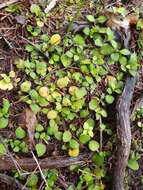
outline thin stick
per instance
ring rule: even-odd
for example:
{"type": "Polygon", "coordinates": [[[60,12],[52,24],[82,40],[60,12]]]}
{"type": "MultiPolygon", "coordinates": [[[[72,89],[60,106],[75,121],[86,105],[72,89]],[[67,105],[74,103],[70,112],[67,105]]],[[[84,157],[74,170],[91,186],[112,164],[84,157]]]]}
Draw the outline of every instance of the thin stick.
{"type": "Polygon", "coordinates": [[[47,187],[48,185],[46,179],[42,171],[37,159],[33,152],[31,151],[33,157],[35,161],[36,162],[41,175],[41,176],[43,179],[47,187]]]}
{"type": "Polygon", "coordinates": [[[6,7],[15,3],[19,2],[21,0],[11,0],[0,4],[0,9],[2,9],[6,7]]]}
{"type": "Polygon", "coordinates": [[[102,153],[103,141],[103,129],[101,127],[102,123],[102,119],[100,117],[99,121],[100,133],[100,150],[102,153]]]}

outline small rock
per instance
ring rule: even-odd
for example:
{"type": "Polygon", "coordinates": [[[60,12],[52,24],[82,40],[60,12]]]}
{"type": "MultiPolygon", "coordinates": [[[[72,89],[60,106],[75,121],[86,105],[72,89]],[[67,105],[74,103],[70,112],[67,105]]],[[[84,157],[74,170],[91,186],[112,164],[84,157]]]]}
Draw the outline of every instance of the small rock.
{"type": "Polygon", "coordinates": [[[21,15],[17,15],[16,17],[15,15],[15,18],[17,22],[18,23],[22,25],[24,25],[26,22],[26,18],[25,17],[21,15]]]}

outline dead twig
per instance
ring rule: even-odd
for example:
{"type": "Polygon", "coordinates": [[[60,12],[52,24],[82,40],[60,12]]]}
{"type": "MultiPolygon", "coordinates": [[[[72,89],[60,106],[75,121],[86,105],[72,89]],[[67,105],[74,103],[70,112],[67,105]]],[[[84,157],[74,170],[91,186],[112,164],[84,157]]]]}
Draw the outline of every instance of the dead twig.
{"type": "Polygon", "coordinates": [[[103,129],[101,127],[102,123],[102,119],[100,117],[99,121],[100,135],[100,150],[102,153],[103,143],[103,129]]]}
{"type": "Polygon", "coordinates": [[[46,185],[47,187],[48,185],[46,179],[43,173],[38,161],[36,157],[32,151],[31,152],[33,157],[37,165],[40,172],[41,176],[43,179],[46,185]]]}
{"type": "MultiPolygon", "coordinates": [[[[91,154],[82,154],[77,157],[73,158],[64,156],[54,157],[50,157],[42,159],[39,159],[37,160],[41,169],[61,168],[67,167],[71,165],[75,165],[77,164],[82,165],[88,163],[86,162],[90,162],[91,156],[91,154]]],[[[33,158],[16,158],[15,160],[22,169],[27,171],[31,171],[37,167],[37,164],[33,158]]],[[[14,163],[11,159],[10,157],[6,156],[4,157],[0,157],[0,170],[11,170],[16,169],[16,167],[14,163]]]]}
{"type": "Polygon", "coordinates": [[[25,187],[18,181],[14,178],[4,174],[0,173],[0,181],[9,185],[15,189],[17,189],[21,190],[21,189],[25,190],[29,190],[29,188],[25,187]]]}
{"type": "Polygon", "coordinates": [[[27,108],[27,109],[24,110],[23,115],[25,120],[24,125],[24,126],[26,129],[28,133],[29,142],[29,146],[30,150],[33,150],[33,148],[35,144],[34,140],[34,136],[35,128],[37,123],[37,119],[36,116],[32,110],[27,108]]]}
{"type": "Polygon", "coordinates": [[[0,9],[2,9],[6,7],[15,3],[17,3],[21,0],[11,0],[0,4],[0,9]]]}

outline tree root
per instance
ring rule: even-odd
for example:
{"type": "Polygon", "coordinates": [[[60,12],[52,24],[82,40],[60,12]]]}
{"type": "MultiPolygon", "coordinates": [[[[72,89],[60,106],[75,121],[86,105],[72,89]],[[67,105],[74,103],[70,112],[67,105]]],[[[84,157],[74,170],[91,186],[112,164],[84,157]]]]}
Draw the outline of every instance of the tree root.
{"type": "Polygon", "coordinates": [[[127,164],[130,152],[131,142],[131,138],[130,119],[130,107],[133,94],[136,82],[137,77],[127,77],[125,85],[124,90],[117,104],[117,131],[118,141],[116,159],[117,157],[115,168],[114,166],[113,183],[113,190],[124,190],[124,181],[125,171],[127,164]]]}
{"type": "MultiPolygon", "coordinates": [[[[82,154],[74,158],[64,156],[54,157],[50,157],[42,159],[38,159],[38,162],[41,169],[45,169],[58,168],[68,167],[68,166],[77,164],[82,165],[87,163],[90,162],[91,154],[82,154]]],[[[31,171],[37,168],[37,164],[33,158],[17,158],[16,157],[15,162],[19,168],[27,171],[31,171]]],[[[16,167],[14,163],[10,157],[6,156],[4,157],[0,157],[0,170],[11,170],[16,169],[16,167]]]]}
{"type": "Polygon", "coordinates": [[[29,190],[29,188],[25,187],[18,181],[14,178],[4,174],[0,173],[0,181],[9,185],[15,189],[19,190],[17,189],[22,190],[29,190]]]}

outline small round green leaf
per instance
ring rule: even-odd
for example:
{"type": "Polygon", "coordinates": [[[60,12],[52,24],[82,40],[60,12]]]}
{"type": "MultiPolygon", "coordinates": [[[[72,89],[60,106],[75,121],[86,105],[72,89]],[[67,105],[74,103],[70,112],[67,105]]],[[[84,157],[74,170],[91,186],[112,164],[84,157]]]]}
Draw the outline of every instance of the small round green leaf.
{"type": "Polygon", "coordinates": [[[111,55],[111,59],[114,61],[118,61],[119,59],[119,54],[117,53],[112,53],[111,55]]]}
{"type": "Polygon", "coordinates": [[[68,77],[64,77],[57,80],[57,86],[62,89],[63,88],[67,87],[67,86],[69,82],[70,81],[68,77]]]}
{"type": "Polygon", "coordinates": [[[81,134],[79,138],[79,139],[82,144],[86,144],[90,139],[90,136],[85,134],[81,134]]]}
{"type": "Polygon", "coordinates": [[[92,151],[98,151],[99,147],[99,143],[97,141],[93,140],[92,139],[89,143],[89,149],[92,151]]]}
{"type": "Polygon", "coordinates": [[[135,171],[139,169],[139,165],[136,159],[130,159],[128,162],[128,167],[133,170],[135,171]]]}
{"type": "Polygon", "coordinates": [[[114,97],[110,95],[106,95],[105,98],[105,99],[108,104],[112,104],[114,101],[114,97]]]}
{"type": "Polygon", "coordinates": [[[46,152],[46,145],[42,143],[38,143],[38,145],[37,143],[35,147],[38,157],[39,157],[43,156],[46,152]]]}
{"type": "Polygon", "coordinates": [[[64,53],[61,57],[61,61],[64,67],[67,67],[71,64],[72,60],[72,59],[65,54],[64,53]]]}
{"type": "Polygon", "coordinates": [[[123,55],[130,55],[130,51],[127,49],[123,49],[119,51],[121,52],[120,53],[123,55]]]}
{"type": "Polygon", "coordinates": [[[0,155],[4,155],[6,152],[6,148],[5,147],[1,142],[0,145],[0,155]]]}
{"type": "Polygon", "coordinates": [[[1,118],[0,119],[0,126],[1,130],[2,128],[6,128],[8,125],[8,119],[3,117],[1,118]]]}
{"type": "Polygon", "coordinates": [[[100,167],[101,166],[103,166],[104,162],[104,156],[103,152],[99,152],[101,153],[96,153],[93,155],[92,160],[96,165],[100,167]]]}
{"type": "Polygon", "coordinates": [[[65,131],[63,134],[63,142],[69,142],[71,140],[72,136],[71,132],[69,131],[65,131]]]}
{"type": "Polygon", "coordinates": [[[99,24],[100,23],[104,23],[107,19],[106,17],[101,15],[102,16],[99,16],[97,20],[99,24]]]}
{"type": "Polygon", "coordinates": [[[24,131],[25,130],[20,127],[18,127],[15,132],[16,136],[18,139],[22,139],[26,136],[26,132],[24,131]]]}
{"type": "Polygon", "coordinates": [[[33,13],[37,16],[39,16],[41,12],[41,10],[39,6],[40,5],[34,4],[32,4],[30,8],[31,13],[33,13]]]}
{"type": "Polygon", "coordinates": [[[79,148],[79,144],[76,140],[72,139],[71,139],[69,143],[69,144],[72,149],[76,149],[79,148]]]}
{"type": "Polygon", "coordinates": [[[31,88],[31,82],[30,81],[26,81],[22,83],[20,89],[21,87],[21,91],[24,92],[28,92],[31,88]]]}
{"type": "Polygon", "coordinates": [[[30,187],[36,186],[36,185],[38,182],[38,178],[36,174],[34,174],[30,175],[30,176],[27,180],[27,186],[30,187]]]}
{"type": "Polygon", "coordinates": [[[104,55],[109,55],[113,53],[114,51],[114,49],[112,48],[113,47],[108,44],[104,44],[101,48],[101,53],[104,55]]]}
{"type": "Polygon", "coordinates": [[[100,39],[96,39],[94,42],[96,46],[97,46],[101,47],[103,44],[102,40],[100,39]]]}
{"type": "Polygon", "coordinates": [[[57,111],[53,110],[50,110],[47,115],[48,119],[56,119],[57,115],[57,111]]]}
{"type": "Polygon", "coordinates": [[[57,130],[54,134],[54,136],[57,140],[61,141],[62,139],[62,132],[58,131],[57,130]]]}
{"type": "Polygon", "coordinates": [[[85,45],[85,41],[83,37],[81,35],[77,34],[74,38],[74,42],[78,45],[84,46],[85,45]]]}
{"type": "Polygon", "coordinates": [[[92,15],[87,15],[86,17],[89,22],[95,22],[95,17],[92,15]]]}
{"type": "Polygon", "coordinates": [[[89,103],[89,107],[91,110],[95,110],[98,106],[98,100],[95,98],[93,98],[89,103]]]}

